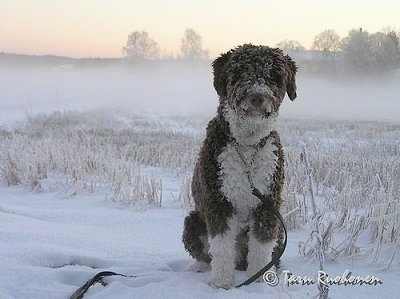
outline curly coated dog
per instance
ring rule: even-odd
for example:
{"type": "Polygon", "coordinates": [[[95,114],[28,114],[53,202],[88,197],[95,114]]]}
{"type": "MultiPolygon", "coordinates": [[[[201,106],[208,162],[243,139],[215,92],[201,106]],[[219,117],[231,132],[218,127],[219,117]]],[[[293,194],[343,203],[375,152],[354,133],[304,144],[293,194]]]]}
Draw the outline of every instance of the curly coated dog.
{"type": "Polygon", "coordinates": [[[280,105],[286,92],[292,102],[296,97],[296,89],[295,76],[297,68],[295,63],[279,49],[245,44],[223,54],[213,62],[214,86],[219,97],[219,104],[217,115],[208,124],[206,137],[203,143],[194,172],[192,183],[192,193],[196,208],[184,220],[183,241],[185,248],[196,261],[190,270],[205,271],[211,267],[209,285],[220,288],[228,288],[233,286],[235,269],[246,270],[249,276],[254,274],[270,261],[275,251],[282,243],[282,231],[270,207],[264,204],[252,194],[252,184],[271,199],[275,208],[280,209],[284,175],[284,158],[279,136],[275,128],[280,105]]]}

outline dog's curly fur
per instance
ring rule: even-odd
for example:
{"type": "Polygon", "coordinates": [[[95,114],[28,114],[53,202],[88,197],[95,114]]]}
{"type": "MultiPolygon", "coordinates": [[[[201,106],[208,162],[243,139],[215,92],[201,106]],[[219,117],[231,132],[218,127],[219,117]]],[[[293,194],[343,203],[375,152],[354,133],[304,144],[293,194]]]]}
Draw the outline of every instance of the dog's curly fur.
{"type": "Polygon", "coordinates": [[[210,284],[216,287],[229,288],[233,283],[234,269],[247,270],[250,276],[271,260],[272,249],[281,243],[280,232],[277,219],[271,211],[271,207],[263,205],[251,192],[250,184],[244,172],[249,171],[257,188],[272,198],[275,208],[279,209],[282,201],[281,194],[284,177],[284,158],[279,136],[275,129],[275,121],[282,101],[286,92],[292,101],[296,98],[296,89],[295,76],[297,68],[294,62],[279,49],[245,44],[223,54],[213,62],[214,76],[214,85],[220,101],[216,117],[210,121],[194,172],[192,183],[192,193],[196,208],[184,220],[183,242],[187,251],[201,264],[206,265],[211,264],[210,284]],[[245,159],[245,163],[239,156],[239,150],[245,159]]]}

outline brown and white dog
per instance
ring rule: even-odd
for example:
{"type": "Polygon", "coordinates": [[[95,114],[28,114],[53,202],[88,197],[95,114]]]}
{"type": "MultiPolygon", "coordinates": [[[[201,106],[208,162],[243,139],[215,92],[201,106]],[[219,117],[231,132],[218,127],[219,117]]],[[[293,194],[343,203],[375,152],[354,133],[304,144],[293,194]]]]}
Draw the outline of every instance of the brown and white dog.
{"type": "Polygon", "coordinates": [[[253,275],[271,260],[274,251],[283,241],[277,218],[273,214],[270,207],[263,204],[253,193],[246,171],[252,179],[254,186],[271,199],[275,208],[279,209],[282,201],[281,196],[284,177],[284,158],[279,136],[275,127],[280,105],[286,92],[291,100],[296,99],[296,89],[295,76],[297,68],[294,62],[279,49],[245,44],[223,54],[213,62],[214,76],[214,86],[219,97],[219,105],[216,117],[209,122],[206,137],[203,143],[194,172],[192,183],[192,193],[196,208],[184,220],[183,242],[186,249],[197,261],[191,268],[196,271],[205,271],[211,266],[209,284],[215,287],[229,288],[233,285],[235,268],[241,270],[247,270],[249,276],[253,275]]]}

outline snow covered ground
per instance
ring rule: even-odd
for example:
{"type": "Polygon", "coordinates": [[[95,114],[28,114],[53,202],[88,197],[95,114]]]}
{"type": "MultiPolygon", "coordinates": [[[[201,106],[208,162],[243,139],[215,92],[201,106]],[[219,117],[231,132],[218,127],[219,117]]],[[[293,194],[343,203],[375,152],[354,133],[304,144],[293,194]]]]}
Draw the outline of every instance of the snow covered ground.
{"type": "MultiPolygon", "coordinates": [[[[284,285],[284,274],[280,274],[281,283],[276,288],[263,283],[258,283],[238,289],[224,290],[215,290],[207,285],[208,273],[193,273],[184,271],[193,262],[182,247],[181,235],[184,212],[180,203],[171,198],[165,200],[165,206],[144,211],[135,211],[104,200],[101,195],[81,195],[71,198],[57,192],[32,193],[24,187],[0,188],[0,259],[2,271],[0,271],[0,299],[17,298],[67,298],[94,274],[103,270],[109,270],[130,275],[137,275],[137,278],[107,277],[108,287],[97,284],[88,291],[86,298],[310,298],[317,293],[316,285],[307,286],[297,285],[284,285]]],[[[333,276],[341,276],[348,269],[356,276],[374,275],[384,283],[376,286],[332,286],[330,294],[334,298],[397,298],[399,289],[398,282],[400,278],[399,268],[387,269],[381,266],[363,265],[361,260],[353,263],[327,263],[327,273],[333,276]]],[[[303,231],[290,231],[288,248],[283,258],[282,270],[290,271],[295,275],[315,277],[317,273],[315,262],[307,262],[297,251],[298,244],[304,235],[303,231]]],[[[165,188],[177,193],[178,183],[169,177],[170,183],[165,188]]],[[[245,278],[243,273],[237,272],[237,283],[245,278]]]]}
{"type": "MultiPolygon", "coordinates": [[[[103,270],[109,270],[130,275],[137,275],[137,278],[107,277],[107,288],[98,283],[88,291],[86,298],[310,298],[317,293],[317,286],[284,285],[284,274],[280,274],[281,283],[275,287],[269,286],[264,283],[258,283],[238,289],[224,290],[215,290],[207,285],[208,273],[194,273],[184,271],[193,262],[183,248],[180,238],[184,213],[180,203],[171,197],[165,200],[165,206],[144,211],[135,211],[104,200],[101,194],[84,194],[74,197],[66,197],[60,192],[49,192],[33,193],[24,187],[0,188],[0,261],[1,265],[0,278],[0,299],[16,298],[43,299],[67,298],[94,274],[103,270]]],[[[398,267],[386,270],[384,266],[364,265],[361,260],[353,263],[331,262],[327,264],[327,273],[333,276],[342,275],[347,268],[356,276],[374,275],[384,283],[376,286],[332,286],[330,292],[331,298],[398,298],[400,273],[398,267]]],[[[282,270],[288,270],[295,275],[315,277],[317,273],[316,263],[305,259],[298,254],[298,243],[304,236],[305,231],[290,231],[288,248],[283,258],[282,270]]],[[[178,192],[178,182],[171,177],[166,191],[178,192]]],[[[245,278],[244,274],[237,272],[237,283],[245,278]]]]}
{"type": "MultiPolygon", "coordinates": [[[[163,199],[161,207],[139,209],[109,200],[107,195],[100,189],[93,192],[82,191],[72,195],[52,177],[41,180],[41,189],[34,192],[27,186],[0,186],[0,299],[22,299],[67,298],[93,275],[101,270],[109,270],[138,277],[134,278],[113,277],[105,279],[107,287],[97,284],[90,289],[84,298],[311,298],[317,294],[317,285],[286,285],[284,271],[279,274],[280,282],[278,286],[273,287],[263,283],[256,283],[239,289],[217,290],[207,285],[208,273],[194,273],[185,271],[192,263],[181,242],[182,224],[186,213],[179,197],[182,181],[175,173],[152,167],[142,167],[143,173],[148,174],[155,172],[162,180],[163,199]]],[[[9,71],[0,70],[0,127],[13,128],[15,123],[42,112],[90,109],[100,107],[116,107],[137,113],[141,111],[150,111],[153,118],[160,117],[160,125],[164,124],[162,115],[179,115],[184,119],[191,119],[192,115],[211,118],[216,106],[216,98],[212,90],[209,69],[203,69],[198,76],[191,76],[193,69],[168,78],[169,70],[145,73],[141,76],[103,71],[93,77],[94,73],[87,72],[78,76],[71,70],[36,70],[31,72],[9,71]]],[[[349,118],[353,112],[349,107],[358,111],[357,117],[363,119],[371,118],[392,121],[398,119],[400,105],[394,105],[399,93],[398,86],[390,92],[383,84],[376,89],[344,89],[333,87],[334,83],[300,80],[298,102],[284,104],[283,116],[310,117],[321,118],[332,112],[331,117],[349,118]],[[376,108],[372,103],[383,91],[388,102],[376,108]],[[359,99],[347,105],[346,95],[359,99]],[[319,105],[319,99],[325,95],[329,102],[319,105]],[[312,98],[301,98],[302,92],[312,98]]],[[[373,263],[365,258],[345,258],[326,261],[326,271],[331,277],[342,276],[347,269],[355,276],[373,275],[381,280],[384,284],[373,286],[366,285],[358,286],[332,285],[329,293],[331,298],[397,298],[400,291],[400,273],[399,252],[389,269],[386,263],[373,263]]],[[[316,278],[319,263],[313,258],[306,259],[299,252],[299,243],[307,239],[310,232],[305,227],[289,231],[287,250],[282,259],[282,271],[286,270],[298,276],[316,278]]],[[[190,134],[199,129],[178,126],[181,118],[177,117],[173,123],[168,117],[168,126],[173,126],[173,130],[182,130],[190,134]]],[[[236,279],[238,283],[245,279],[244,273],[237,272],[236,279]]],[[[400,163],[394,156],[394,163],[400,163]]]]}

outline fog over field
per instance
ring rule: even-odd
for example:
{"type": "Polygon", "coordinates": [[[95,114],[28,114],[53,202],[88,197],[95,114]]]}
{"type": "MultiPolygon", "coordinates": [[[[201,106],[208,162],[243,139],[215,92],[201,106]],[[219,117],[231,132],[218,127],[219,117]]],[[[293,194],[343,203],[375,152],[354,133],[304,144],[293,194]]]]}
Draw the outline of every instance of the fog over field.
{"type": "MultiPolygon", "coordinates": [[[[212,64],[205,62],[201,64],[165,63],[146,65],[123,65],[96,67],[78,67],[69,65],[45,67],[0,67],[0,124],[44,112],[94,109],[93,108],[121,109],[129,111],[169,114],[198,115],[209,117],[214,114],[219,101],[212,85],[212,64]]],[[[363,120],[394,121],[400,118],[400,72],[395,72],[385,77],[374,76],[361,78],[330,78],[326,76],[305,74],[300,67],[297,78],[298,98],[292,103],[286,98],[281,108],[281,116],[288,118],[301,118],[363,120]]]]}

